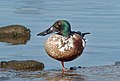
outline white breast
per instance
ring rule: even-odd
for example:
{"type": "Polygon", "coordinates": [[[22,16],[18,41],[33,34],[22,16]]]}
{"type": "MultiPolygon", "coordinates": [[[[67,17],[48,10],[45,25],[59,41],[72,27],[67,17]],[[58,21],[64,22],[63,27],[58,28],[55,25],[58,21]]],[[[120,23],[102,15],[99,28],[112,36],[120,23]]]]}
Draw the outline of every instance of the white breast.
{"type": "Polygon", "coordinates": [[[69,38],[61,36],[56,34],[53,39],[52,41],[58,46],[59,51],[64,52],[66,51],[64,50],[69,50],[74,47],[73,40],[73,36],[72,36],[69,38]]]}

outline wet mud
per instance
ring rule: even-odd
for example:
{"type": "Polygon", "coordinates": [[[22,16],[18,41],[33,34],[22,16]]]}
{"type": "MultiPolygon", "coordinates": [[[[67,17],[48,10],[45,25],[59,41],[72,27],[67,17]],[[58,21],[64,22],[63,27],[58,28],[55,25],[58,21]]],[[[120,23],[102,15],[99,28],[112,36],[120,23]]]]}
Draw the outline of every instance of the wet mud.
{"type": "Polygon", "coordinates": [[[78,68],[75,70],[71,70],[67,69],[70,71],[64,73],[63,75],[61,71],[62,70],[50,70],[34,71],[21,71],[9,70],[1,69],[0,72],[0,80],[3,81],[9,80],[10,81],[15,80],[24,81],[22,80],[27,81],[119,81],[120,79],[120,62],[116,62],[115,64],[111,65],[98,66],[94,67],[84,67],[78,68]]]}

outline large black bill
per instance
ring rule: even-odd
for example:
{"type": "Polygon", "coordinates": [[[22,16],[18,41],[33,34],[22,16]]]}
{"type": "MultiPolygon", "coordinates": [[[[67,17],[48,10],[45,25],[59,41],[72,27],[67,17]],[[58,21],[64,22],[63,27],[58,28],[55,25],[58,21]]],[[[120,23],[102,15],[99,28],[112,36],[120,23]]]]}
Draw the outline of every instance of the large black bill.
{"type": "Polygon", "coordinates": [[[44,36],[53,32],[53,30],[51,26],[50,28],[36,35],[38,36],[41,35],[39,36],[44,36]]]}

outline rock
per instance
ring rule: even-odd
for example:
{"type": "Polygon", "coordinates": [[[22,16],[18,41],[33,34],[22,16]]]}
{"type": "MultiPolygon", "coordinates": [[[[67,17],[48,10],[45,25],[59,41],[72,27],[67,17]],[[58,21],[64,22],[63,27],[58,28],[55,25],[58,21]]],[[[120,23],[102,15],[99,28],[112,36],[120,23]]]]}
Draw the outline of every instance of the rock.
{"type": "Polygon", "coordinates": [[[18,70],[23,70],[32,71],[43,70],[44,68],[44,64],[42,62],[38,62],[33,60],[29,60],[23,61],[11,60],[13,61],[2,61],[0,67],[1,68],[9,69],[18,70]]]}
{"type": "Polygon", "coordinates": [[[10,25],[8,26],[0,27],[0,37],[18,37],[30,35],[30,29],[28,29],[25,27],[21,25],[10,25]]]}
{"type": "Polygon", "coordinates": [[[28,41],[29,39],[30,41],[30,36],[28,35],[29,36],[17,37],[0,37],[0,42],[4,42],[14,45],[22,44],[26,44],[28,41]]]}
{"type": "Polygon", "coordinates": [[[83,67],[79,66],[77,67],[75,66],[71,67],[70,66],[70,70],[76,70],[83,67]]]}
{"type": "Polygon", "coordinates": [[[83,68],[80,66],[78,66],[78,68],[83,68]]]}
{"type": "Polygon", "coordinates": [[[76,70],[78,68],[75,66],[71,67],[70,66],[70,70],[76,70]]]}
{"type": "Polygon", "coordinates": [[[115,65],[120,65],[120,61],[115,61],[115,65]]]}
{"type": "Polygon", "coordinates": [[[30,29],[28,29],[25,27],[21,25],[8,25],[10,26],[5,26],[0,28],[0,42],[4,42],[9,43],[14,45],[21,44],[26,44],[29,39],[30,41],[30,29]]]}

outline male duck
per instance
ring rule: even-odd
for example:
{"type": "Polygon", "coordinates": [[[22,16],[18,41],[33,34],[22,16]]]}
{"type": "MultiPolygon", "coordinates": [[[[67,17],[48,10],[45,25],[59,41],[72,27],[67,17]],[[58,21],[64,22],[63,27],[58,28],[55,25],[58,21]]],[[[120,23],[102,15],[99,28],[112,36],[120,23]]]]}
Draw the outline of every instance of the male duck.
{"type": "Polygon", "coordinates": [[[91,33],[82,33],[78,31],[79,32],[71,31],[71,27],[69,22],[65,20],[59,20],[57,21],[48,29],[36,35],[39,35],[44,36],[53,32],[58,32],[52,35],[46,40],[45,45],[45,49],[48,55],[53,58],[57,60],[61,61],[62,67],[62,68],[63,73],[65,70],[64,66],[64,62],[71,61],[75,59],[76,58],[81,55],[85,47],[86,42],[84,38],[83,39],[84,35],[89,34],[91,33]]]}

